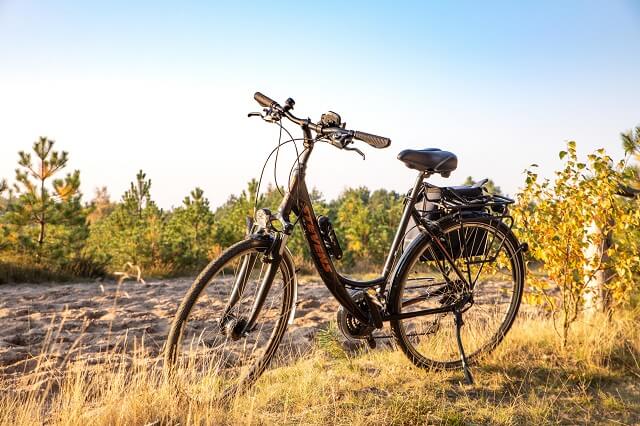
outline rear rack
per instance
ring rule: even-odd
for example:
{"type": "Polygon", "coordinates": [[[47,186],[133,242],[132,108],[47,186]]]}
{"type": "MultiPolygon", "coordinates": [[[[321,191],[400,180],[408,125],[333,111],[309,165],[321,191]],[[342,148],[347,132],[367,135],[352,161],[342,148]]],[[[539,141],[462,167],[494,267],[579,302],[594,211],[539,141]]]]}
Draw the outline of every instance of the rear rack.
{"type": "Polygon", "coordinates": [[[448,217],[463,223],[467,221],[477,219],[479,215],[483,217],[490,222],[501,222],[510,229],[513,227],[513,219],[508,210],[508,206],[515,202],[510,198],[500,195],[487,194],[481,186],[439,187],[425,183],[419,194],[415,209],[421,222],[438,221],[448,217]]]}
{"type": "Polygon", "coordinates": [[[465,196],[463,192],[449,187],[441,188],[441,197],[438,203],[443,208],[450,211],[467,210],[474,210],[489,209],[496,213],[503,213],[507,211],[506,206],[514,203],[514,200],[504,196],[491,194],[482,194],[478,196],[465,196]]]}
{"type": "MultiPolygon", "coordinates": [[[[500,223],[510,230],[514,223],[513,217],[508,213],[508,205],[513,204],[514,200],[504,196],[485,193],[481,186],[445,187],[439,187],[425,183],[419,195],[418,202],[415,207],[422,226],[428,227],[430,223],[436,223],[448,218],[460,223],[460,232],[464,231],[466,223],[481,220],[495,227],[500,223]]],[[[461,254],[468,269],[472,264],[482,264],[494,262],[501,250],[507,235],[497,241],[495,232],[486,231],[482,234],[474,235],[474,240],[469,253],[469,246],[465,247],[465,242],[459,241],[452,245],[451,249],[457,258],[461,254]],[[476,249],[484,245],[491,248],[488,251],[484,249],[476,254],[476,249]],[[461,250],[460,254],[455,254],[461,250]]]]}
{"type": "Polygon", "coordinates": [[[485,211],[490,214],[505,214],[507,211],[507,206],[515,202],[513,199],[500,195],[487,194],[482,187],[469,186],[453,187],[440,187],[425,183],[418,194],[417,200],[416,209],[422,216],[431,212],[438,212],[448,214],[464,211],[485,211]]]}

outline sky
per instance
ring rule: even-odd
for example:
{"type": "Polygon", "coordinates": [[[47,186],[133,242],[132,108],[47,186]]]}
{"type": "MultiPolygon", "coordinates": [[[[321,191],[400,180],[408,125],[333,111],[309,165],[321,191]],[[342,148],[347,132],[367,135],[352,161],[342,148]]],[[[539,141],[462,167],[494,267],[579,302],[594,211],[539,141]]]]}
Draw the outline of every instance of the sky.
{"type": "MultiPolygon", "coordinates": [[[[514,196],[524,181],[523,171],[532,163],[538,164],[543,175],[550,176],[561,164],[557,154],[568,140],[577,140],[580,155],[603,147],[615,158],[622,158],[619,133],[640,124],[640,1],[432,2],[318,2],[147,2],[111,1],[107,2],[0,0],[0,177],[13,181],[19,150],[28,150],[40,135],[56,140],[56,149],[69,151],[68,171],[80,169],[84,199],[90,200],[96,187],[107,186],[112,198],[118,200],[140,168],[152,179],[152,196],[162,208],[176,207],[191,190],[199,185],[215,207],[244,188],[249,180],[258,177],[266,156],[277,143],[278,128],[246,114],[259,109],[252,96],[258,90],[281,102],[290,97],[296,100],[295,114],[316,120],[327,110],[339,112],[349,128],[392,138],[391,148],[377,150],[360,143],[367,160],[327,145],[317,147],[310,161],[306,183],[333,199],[346,187],[386,188],[406,192],[416,175],[395,158],[402,149],[435,147],[456,153],[459,167],[448,179],[434,178],[436,185],[460,185],[467,176],[492,178],[506,192],[514,196]]],[[[277,175],[283,183],[295,156],[291,148],[281,155],[277,175]]],[[[292,125],[288,128],[298,137],[301,132],[292,125]]]]}

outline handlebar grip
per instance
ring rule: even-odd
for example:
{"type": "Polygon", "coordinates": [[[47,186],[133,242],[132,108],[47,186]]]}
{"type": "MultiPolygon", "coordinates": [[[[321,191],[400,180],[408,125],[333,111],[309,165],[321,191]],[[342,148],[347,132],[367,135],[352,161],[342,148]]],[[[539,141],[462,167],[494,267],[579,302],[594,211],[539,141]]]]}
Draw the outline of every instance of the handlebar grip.
{"type": "Polygon", "coordinates": [[[266,96],[260,92],[256,92],[254,95],[254,99],[263,107],[267,108],[273,106],[271,105],[276,104],[276,102],[270,98],[266,96]]]}
{"type": "Polygon", "coordinates": [[[391,140],[388,138],[375,135],[363,132],[358,131],[354,131],[353,137],[367,143],[371,146],[379,149],[388,147],[391,143],[391,140]]]}

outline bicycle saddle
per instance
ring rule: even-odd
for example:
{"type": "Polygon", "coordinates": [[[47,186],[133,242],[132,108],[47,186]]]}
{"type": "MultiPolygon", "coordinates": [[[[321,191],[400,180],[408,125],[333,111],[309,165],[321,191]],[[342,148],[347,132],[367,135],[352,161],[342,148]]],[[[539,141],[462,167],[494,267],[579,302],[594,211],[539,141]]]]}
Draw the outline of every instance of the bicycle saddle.
{"type": "Polygon", "coordinates": [[[420,150],[414,150],[408,149],[400,152],[397,158],[405,164],[409,168],[432,173],[439,173],[444,177],[448,177],[450,173],[457,168],[457,158],[453,153],[434,148],[428,148],[420,150]]]}

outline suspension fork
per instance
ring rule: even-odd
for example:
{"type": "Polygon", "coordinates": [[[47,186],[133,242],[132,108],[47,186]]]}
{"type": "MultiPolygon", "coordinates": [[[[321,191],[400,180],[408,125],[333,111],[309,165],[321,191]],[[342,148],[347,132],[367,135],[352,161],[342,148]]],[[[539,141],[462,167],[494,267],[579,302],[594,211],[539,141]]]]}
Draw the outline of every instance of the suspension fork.
{"type": "Polygon", "coordinates": [[[268,264],[266,274],[259,285],[251,311],[250,315],[246,318],[236,318],[231,313],[232,309],[240,300],[244,292],[253,268],[258,260],[259,254],[251,254],[245,255],[232,288],[232,292],[226,305],[220,320],[219,325],[221,332],[236,340],[245,335],[252,330],[264,304],[267,295],[271,288],[272,283],[282,262],[286,239],[286,235],[281,234],[277,234],[268,250],[262,256],[262,262],[268,264]]]}
{"type": "Polygon", "coordinates": [[[240,298],[244,292],[249,276],[255,265],[257,257],[257,254],[247,254],[244,258],[233,286],[232,292],[225,308],[223,316],[223,321],[227,319],[229,316],[230,311],[240,299],[240,298]]]}
{"type": "MultiPolygon", "coordinates": [[[[257,258],[257,254],[249,254],[244,256],[243,260],[233,285],[231,294],[223,311],[223,314],[220,319],[219,325],[221,329],[225,328],[228,321],[232,319],[230,314],[232,309],[240,299],[245,290],[248,279],[254,267],[257,258]]],[[[254,227],[254,221],[252,217],[247,216],[247,236],[250,236],[254,227]]]]}
{"type": "Polygon", "coordinates": [[[266,297],[271,288],[274,279],[281,265],[283,252],[287,238],[286,234],[277,233],[271,246],[264,256],[263,261],[268,264],[266,273],[259,287],[248,319],[237,325],[242,327],[242,330],[236,330],[240,336],[252,331],[266,299],[266,297]]]}

